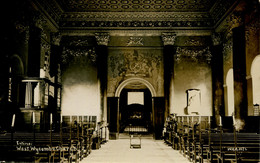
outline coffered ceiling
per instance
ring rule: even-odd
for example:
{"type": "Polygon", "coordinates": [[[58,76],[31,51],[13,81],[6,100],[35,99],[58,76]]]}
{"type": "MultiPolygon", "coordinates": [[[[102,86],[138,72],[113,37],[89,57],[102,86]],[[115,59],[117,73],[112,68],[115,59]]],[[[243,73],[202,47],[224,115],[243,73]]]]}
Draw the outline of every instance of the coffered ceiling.
{"type": "Polygon", "coordinates": [[[44,10],[57,25],[61,31],[98,30],[152,30],[161,30],[159,31],[168,30],[198,30],[194,33],[204,30],[212,31],[215,25],[237,0],[49,0],[43,1],[39,0],[35,0],[35,4],[44,10]]]}

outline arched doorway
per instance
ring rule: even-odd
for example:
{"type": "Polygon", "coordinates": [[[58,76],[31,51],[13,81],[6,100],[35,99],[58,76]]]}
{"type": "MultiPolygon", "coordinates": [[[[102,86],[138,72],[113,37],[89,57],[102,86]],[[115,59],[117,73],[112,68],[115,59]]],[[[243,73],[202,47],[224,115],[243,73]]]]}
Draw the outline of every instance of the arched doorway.
{"type": "Polygon", "coordinates": [[[119,101],[118,106],[119,118],[119,132],[122,133],[132,131],[138,132],[144,134],[152,133],[153,125],[153,98],[151,97],[155,96],[155,91],[152,85],[147,81],[141,78],[130,78],[121,83],[117,89],[116,92],[115,96],[118,97],[119,101]]]}
{"type": "Polygon", "coordinates": [[[227,90],[227,105],[228,103],[227,110],[227,116],[231,116],[234,111],[234,80],[233,69],[229,69],[228,73],[227,74],[226,80],[227,90]]]}
{"type": "Polygon", "coordinates": [[[256,56],[252,63],[251,72],[252,79],[252,83],[253,89],[252,87],[253,93],[253,103],[254,105],[257,104],[259,105],[260,103],[260,55],[259,55],[257,56],[256,56]]]}

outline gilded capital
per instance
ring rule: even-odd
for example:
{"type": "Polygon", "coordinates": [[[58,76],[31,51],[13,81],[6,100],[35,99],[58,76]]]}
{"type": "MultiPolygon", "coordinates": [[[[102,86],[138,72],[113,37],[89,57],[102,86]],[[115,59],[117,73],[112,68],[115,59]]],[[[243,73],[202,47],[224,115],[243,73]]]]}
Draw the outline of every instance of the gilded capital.
{"type": "Polygon", "coordinates": [[[98,45],[102,45],[107,46],[110,38],[109,33],[95,33],[95,37],[98,45]]]}
{"type": "Polygon", "coordinates": [[[222,35],[219,33],[213,33],[211,36],[212,42],[214,46],[220,45],[222,42],[222,35]]]}
{"type": "Polygon", "coordinates": [[[59,46],[60,44],[61,38],[61,34],[58,32],[54,33],[52,33],[51,36],[51,42],[54,46],[55,45],[59,46]]]}
{"type": "Polygon", "coordinates": [[[167,45],[174,45],[176,38],[176,34],[174,33],[162,33],[162,39],[164,46],[167,45]]]}

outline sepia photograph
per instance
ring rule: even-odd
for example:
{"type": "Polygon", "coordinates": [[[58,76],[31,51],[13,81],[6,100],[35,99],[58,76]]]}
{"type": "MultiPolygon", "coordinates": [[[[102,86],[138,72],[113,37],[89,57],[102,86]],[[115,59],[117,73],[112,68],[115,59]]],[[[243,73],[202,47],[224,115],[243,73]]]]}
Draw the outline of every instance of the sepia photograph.
{"type": "Polygon", "coordinates": [[[40,162],[53,163],[205,163],[260,163],[260,28],[260,0],[7,0],[2,2],[2,18],[0,66],[0,163],[36,163],[40,162]]]}

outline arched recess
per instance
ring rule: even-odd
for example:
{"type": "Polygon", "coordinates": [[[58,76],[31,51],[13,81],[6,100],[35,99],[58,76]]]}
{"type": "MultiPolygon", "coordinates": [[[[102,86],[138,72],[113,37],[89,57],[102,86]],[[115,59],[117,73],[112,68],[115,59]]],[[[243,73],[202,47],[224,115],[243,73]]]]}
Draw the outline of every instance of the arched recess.
{"type": "Polygon", "coordinates": [[[22,76],[24,73],[24,66],[22,60],[19,55],[15,54],[11,56],[9,60],[10,65],[8,66],[12,68],[12,74],[16,75],[17,76],[22,76]]]}
{"type": "Polygon", "coordinates": [[[251,70],[252,81],[253,100],[253,104],[260,104],[260,55],[257,55],[254,59],[252,63],[251,70]]]}
{"type": "Polygon", "coordinates": [[[151,82],[150,84],[147,80],[140,78],[129,78],[131,79],[127,79],[120,84],[116,90],[115,95],[115,97],[119,97],[121,92],[124,87],[130,83],[135,82],[140,82],[144,84],[150,91],[152,95],[152,97],[156,97],[156,92],[154,88],[151,84],[151,82]]]}
{"type": "Polygon", "coordinates": [[[13,56],[10,56],[8,61],[9,67],[8,65],[9,72],[8,76],[9,80],[8,95],[8,101],[11,102],[18,103],[19,95],[19,85],[21,78],[24,74],[24,65],[22,61],[22,60],[19,55],[15,54],[11,55],[13,56]]]}
{"type": "Polygon", "coordinates": [[[229,70],[226,77],[227,93],[227,105],[228,103],[227,110],[227,115],[230,116],[231,116],[234,111],[234,79],[233,70],[232,68],[230,69],[229,70]]]}

